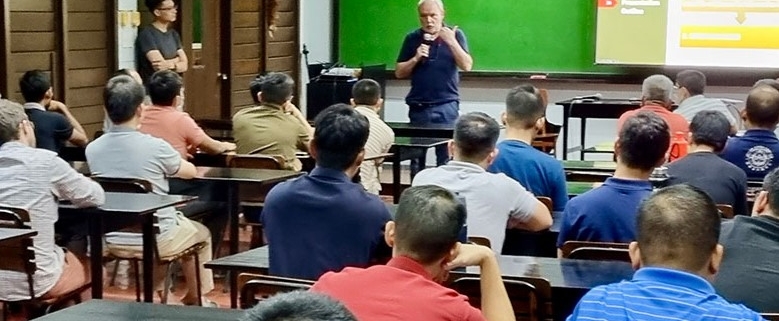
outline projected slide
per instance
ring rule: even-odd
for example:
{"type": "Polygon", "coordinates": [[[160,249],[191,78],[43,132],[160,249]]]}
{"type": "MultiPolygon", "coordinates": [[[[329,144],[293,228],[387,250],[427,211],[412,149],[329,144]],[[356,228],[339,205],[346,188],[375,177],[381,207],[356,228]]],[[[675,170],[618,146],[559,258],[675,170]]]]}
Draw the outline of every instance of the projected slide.
{"type": "Polygon", "coordinates": [[[598,0],[598,13],[596,43],[596,63],[607,64],[690,66],[754,67],[779,68],[779,0],[598,0]]]}

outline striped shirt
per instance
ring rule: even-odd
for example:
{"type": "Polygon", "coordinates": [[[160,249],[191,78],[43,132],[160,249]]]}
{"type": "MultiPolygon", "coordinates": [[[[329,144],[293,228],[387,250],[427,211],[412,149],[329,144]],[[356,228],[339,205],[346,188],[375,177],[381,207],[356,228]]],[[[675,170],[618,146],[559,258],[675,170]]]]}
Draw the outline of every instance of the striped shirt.
{"type": "Polygon", "coordinates": [[[636,272],[632,280],[594,288],[583,297],[568,320],[602,320],[606,321],[627,320],[635,321],[642,320],[726,320],[730,321],[745,320],[764,320],[759,314],[741,305],[729,303],[717,294],[709,282],[699,276],[681,271],[662,268],[642,268],[636,272]]]}
{"type": "MultiPolygon", "coordinates": [[[[30,224],[32,229],[39,233],[33,237],[33,246],[37,268],[33,278],[35,296],[39,297],[47,292],[54,286],[61,276],[64,264],[64,252],[54,241],[54,225],[58,218],[58,199],[69,200],[76,206],[85,207],[101,205],[104,201],[104,193],[99,184],[78,173],[54,153],[48,150],[31,148],[18,142],[9,142],[0,146],[0,204],[26,209],[30,215],[30,224]]],[[[12,271],[0,271],[0,300],[11,301],[30,299],[26,274],[12,271]]]]}
{"type": "MultiPolygon", "coordinates": [[[[390,148],[394,142],[394,131],[379,117],[378,113],[368,106],[358,106],[354,109],[368,118],[370,129],[369,137],[365,145],[365,157],[386,153],[390,148]]],[[[368,193],[378,194],[381,189],[380,177],[382,169],[383,158],[378,160],[366,161],[361,164],[360,173],[361,183],[368,193]]]]}

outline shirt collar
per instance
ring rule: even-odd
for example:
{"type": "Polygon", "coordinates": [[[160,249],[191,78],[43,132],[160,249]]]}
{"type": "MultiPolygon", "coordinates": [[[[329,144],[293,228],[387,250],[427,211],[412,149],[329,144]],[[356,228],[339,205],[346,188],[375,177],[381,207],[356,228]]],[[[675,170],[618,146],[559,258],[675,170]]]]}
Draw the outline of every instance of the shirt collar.
{"type": "Polygon", "coordinates": [[[343,171],[339,170],[316,166],[311,172],[308,176],[315,176],[331,178],[343,181],[351,182],[351,180],[343,171]]]}
{"type": "Polygon", "coordinates": [[[447,167],[461,169],[469,172],[482,173],[486,172],[486,170],[480,166],[479,165],[467,162],[451,160],[445,165],[447,167]]]}
{"type": "Polygon", "coordinates": [[[653,187],[651,181],[638,180],[634,180],[611,177],[608,177],[604,183],[605,186],[611,186],[623,189],[640,190],[649,190],[651,191],[653,187]]]}
{"type": "Polygon", "coordinates": [[[137,130],[133,128],[126,126],[119,125],[115,125],[111,127],[107,132],[137,132],[137,130]]]}
{"type": "Polygon", "coordinates": [[[0,150],[11,150],[16,149],[26,148],[30,147],[18,141],[10,141],[0,145],[0,150]]]}
{"type": "Polygon", "coordinates": [[[432,276],[430,276],[423,266],[416,261],[408,257],[402,256],[395,256],[385,265],[395,268],[410,272],[422,276],[428,280],[432,280],[432,276]]]}
{"type": "Polygon", "coordinates": [[[755,129],[750,129],[746,131],[742,137],[761,137],[772,138],[776,139],[777,137],[774,131],[766,129],[757,128],[755,129]]]}
{"type": "Polygon", "coordinates": [[[713,287],[708,281],[701,277],[691,273],[678,270],[655,267],[645,267],[636,271],[633,277],[632,281],[650,281],[663,283],[695,290],[707,294],[714,294],[716,293],[713,287]]]}
{"type": "Polygon", "coordinates": [[[354,108],[356,109],[363,110],[367,111],[369,115],[378,117],[378,112],[371,107],[369,106],[361,105],[359,105],[354,108]]]}
{"type": "Polygon", "coordinates": [[[22,106],[26,109],[34,109],[44,111],[46,111],[45,107],[39,103],[31,102],[27,102],[29,103],[26,103],[22,106]]]}
{"type": "Polygon", "coordinates": [[[667,108],[661,105],[657,104],[653,102],[648,102],[639,109],[643,110],[652,111],[652,112],[668,114],[671,113],[667,108]]]}

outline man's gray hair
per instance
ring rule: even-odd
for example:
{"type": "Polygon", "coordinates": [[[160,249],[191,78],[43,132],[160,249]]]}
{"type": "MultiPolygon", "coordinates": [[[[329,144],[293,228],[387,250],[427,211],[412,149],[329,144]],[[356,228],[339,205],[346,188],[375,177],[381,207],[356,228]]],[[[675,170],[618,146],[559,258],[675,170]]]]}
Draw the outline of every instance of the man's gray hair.
{"type": "Polygon", "coordinates": [[[23,106],[15,102],[4,99],[0,99],[0,145],[12,141],[19,139],[19,126],[23,121],[27,119],[23,106]]]}
{"type": "Polygon", "coordinates": [[[439,9],[440,8],[443,12],[445,8],[443,3],[442,0],[419,0],[417,8],[421,7],[424,3],[428,2],[432,2],[438,5],[439,9]]]}
{"type": "Polygon", "coordinates": [[[647,100],[653,100],[667,102],[671,102],[671,95],[674,89],[673,81],[665,75],[656,74],[645,79],[642,86],[642,97],[647,100]]]}

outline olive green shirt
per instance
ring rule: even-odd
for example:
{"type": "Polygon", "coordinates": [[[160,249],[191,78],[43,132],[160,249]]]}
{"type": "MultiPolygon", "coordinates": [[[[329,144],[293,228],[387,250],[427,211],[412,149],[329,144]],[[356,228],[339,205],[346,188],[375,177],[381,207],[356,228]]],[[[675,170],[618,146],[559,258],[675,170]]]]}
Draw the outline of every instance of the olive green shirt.
{"type": "Polygon", "coordinates": [[[308,144],[311,138],[306,127],[294,116],[286,113],[278,106],[265,104],[260,106],[242,109],[233,116],[233,132],[238,154],[247,154],[282,155],[286,161],[286,169],[301,171],[302,163],[297,159],[295,154],[298,150],[303,151],[308,151],[308,144]]]}

